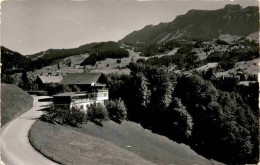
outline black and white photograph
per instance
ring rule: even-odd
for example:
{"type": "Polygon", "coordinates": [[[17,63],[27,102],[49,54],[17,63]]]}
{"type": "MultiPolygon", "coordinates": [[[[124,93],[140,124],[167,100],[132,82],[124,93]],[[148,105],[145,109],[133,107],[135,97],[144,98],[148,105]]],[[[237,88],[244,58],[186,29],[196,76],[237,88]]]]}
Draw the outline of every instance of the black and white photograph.
{"type": "Polygon", "coordinates": [[[1,122],[0,165],[7,165],[250,165],[259,165],[259,137],[260,133],[259,124],[259,58],[259,0],[0,0],[0,33],[1,113],[1,122]]]}

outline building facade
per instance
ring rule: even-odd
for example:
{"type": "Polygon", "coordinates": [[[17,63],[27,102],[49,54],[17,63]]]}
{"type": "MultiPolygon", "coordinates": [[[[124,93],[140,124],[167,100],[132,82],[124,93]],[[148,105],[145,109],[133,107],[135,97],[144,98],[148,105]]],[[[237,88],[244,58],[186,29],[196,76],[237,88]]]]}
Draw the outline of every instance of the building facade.
{"type": "Polygon", "coordinates": [[[109,99],[108,94],[109,94],[107,89],[101,89],[103,90],[99,90],[92,92],[69,92],[63,93],[56,95],[53,96],[53,100],[54,108],[57,108],[70,109],[73,107],[77,108],[85,112],[87,112],[88,108],[93,104],[103,104],[103,106],[108,99],[109,99]]]}

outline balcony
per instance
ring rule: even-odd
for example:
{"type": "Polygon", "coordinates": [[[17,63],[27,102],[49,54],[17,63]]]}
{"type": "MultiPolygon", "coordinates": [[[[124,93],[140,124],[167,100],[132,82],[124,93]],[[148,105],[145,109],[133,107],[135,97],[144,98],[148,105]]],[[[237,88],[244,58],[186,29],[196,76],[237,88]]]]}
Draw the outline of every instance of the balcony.
{"type": "Polygon", "coordinates": [[[95,100],[108,100],[108,90],[104,90],[105,89],[101,90],[98,90],[95,92],[80,94],[74,94],[72,97],[71,95],[71,100],[74,101],[80,101],[95,100]]]}

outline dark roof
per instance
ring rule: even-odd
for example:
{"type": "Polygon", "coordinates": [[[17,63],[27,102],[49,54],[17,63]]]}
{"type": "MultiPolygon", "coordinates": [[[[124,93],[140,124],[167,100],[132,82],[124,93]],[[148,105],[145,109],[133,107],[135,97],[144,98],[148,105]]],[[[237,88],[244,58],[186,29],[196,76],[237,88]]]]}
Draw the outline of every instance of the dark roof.
{"type": "Polygon", "coordinates": [[[46,76],[42,75],[44,76],[38,76],[38,77],[42,82],[42,83],[46,84],[44,83],[60,83],[62,81],[63,77],[64,76],[46,76]]]}
{"type": "Polygon", "coordinates": [[[103,74],[104,73],[70,73],[66,75],[60,83],[63,84],[89,84],[89,85],[93,83],[97,83],[99,79],[103,74]]]}

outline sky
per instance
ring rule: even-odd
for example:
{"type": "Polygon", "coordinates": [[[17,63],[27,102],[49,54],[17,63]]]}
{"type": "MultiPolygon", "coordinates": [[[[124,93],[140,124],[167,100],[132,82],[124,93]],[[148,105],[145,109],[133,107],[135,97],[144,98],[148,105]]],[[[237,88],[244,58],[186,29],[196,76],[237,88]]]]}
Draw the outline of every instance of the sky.
{"type": "Polygon", "coordinates": [[[243,7],[250,6],[258,6],[259,0],[172,0],[168,1],[140,0],[141,1],[133,0],[87,0],[39,0],[13,1],[12,0],[2,2],[1,7],[1,45],[25,55],[32,54],[41,51],[53,48],[74,48],[91,42],[112,41],[117,41],[121,39],[126,35],[136,30],[141,30],[144,26],[152,24],[155,25],[161,22],[171,22],[177,15],[184,14],[191,9],[215,10],[223,7],[227,4],[239,4],[243,7]]]}

